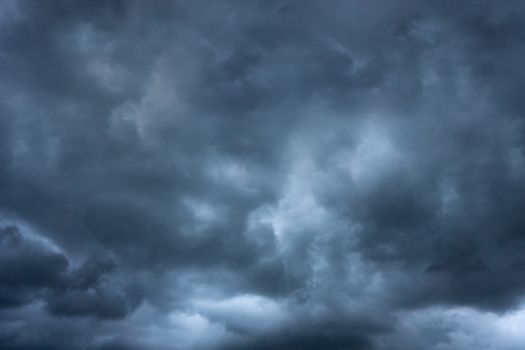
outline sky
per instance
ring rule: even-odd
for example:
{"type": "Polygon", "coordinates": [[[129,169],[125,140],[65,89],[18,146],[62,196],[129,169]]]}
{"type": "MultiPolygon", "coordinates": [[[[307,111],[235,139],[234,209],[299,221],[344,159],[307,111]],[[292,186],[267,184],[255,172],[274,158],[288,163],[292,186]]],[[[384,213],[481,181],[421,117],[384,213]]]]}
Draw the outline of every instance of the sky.
{"type": "Polygon", "coordinates": [[[3,0],[0,4],[0,348],[6,350],[525,350],[525,74],[525,2],[518,0],[373,0],[249,0],[125,1],[3,0]]]}

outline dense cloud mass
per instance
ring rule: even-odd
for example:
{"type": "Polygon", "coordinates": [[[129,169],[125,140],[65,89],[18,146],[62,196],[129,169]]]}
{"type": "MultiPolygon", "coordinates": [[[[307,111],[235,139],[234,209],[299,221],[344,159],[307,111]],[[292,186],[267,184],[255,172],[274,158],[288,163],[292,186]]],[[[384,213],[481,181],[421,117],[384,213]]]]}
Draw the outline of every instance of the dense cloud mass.
{"type": "Polygon", "coordinates": [[[0,333],[0,348],[7,350],[318,350],[524,350],[525,344],[525,103],[522,96],[525,89],[525,2],[520,0],[368,1],[261,0],[179,1],[29,1],[5,0],[0,2],[0,333]]]}

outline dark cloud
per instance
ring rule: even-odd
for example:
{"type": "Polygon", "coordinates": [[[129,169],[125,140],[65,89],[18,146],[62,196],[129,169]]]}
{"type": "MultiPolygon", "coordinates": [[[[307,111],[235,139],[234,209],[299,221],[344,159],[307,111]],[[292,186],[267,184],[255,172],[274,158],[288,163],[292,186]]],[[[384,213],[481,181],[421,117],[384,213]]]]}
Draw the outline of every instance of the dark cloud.
{"type": "Polygon", "coordinates": [[[525,48],[524,5],[519,1],[335,1],[328,4],[315,1],[170,1],[151,4],[138,1],[6,1],[0,7],[0,348],[11,349],[252,349],[474,349],[477,337],[496,349],[520,349],[525,342],[499,324],[523,325],[524,265],[525,152],[522,56],[525,48]]]}
{"type": "Polygon", "coordinates": [[[1,259],[0,282],[3,286],[12,287],[53,287],[60,285],[61,275],[64,273],[68,263],[64,255],[57,252],[49,252],[31,245],[24,242],[16,227],[10,226],[1,229],[2,250],[1,259]]]}
{"type": "Polygon", "coordinates": [[[43,242],[32,240],[22,236],[18,227],[14,226],[8,226],[0,230],[1,248],[0,257],[1,261],[0,282],[2,288],[0,292],[0,305],[4,308],[18,307],[41,299],[45,302],[47,311],[54,315],[71,316],[87,316],[91,315],[103,319],[116,319],[125,317],[128,313],[138,306],[142,298],[140,290],[127,281],[117,281],[107,274],[113,266],[112,261],[101,259],[89,259],[77,269],[68,268],[69,264],[68,258],[62,253],[57,251],[43,242]]]}

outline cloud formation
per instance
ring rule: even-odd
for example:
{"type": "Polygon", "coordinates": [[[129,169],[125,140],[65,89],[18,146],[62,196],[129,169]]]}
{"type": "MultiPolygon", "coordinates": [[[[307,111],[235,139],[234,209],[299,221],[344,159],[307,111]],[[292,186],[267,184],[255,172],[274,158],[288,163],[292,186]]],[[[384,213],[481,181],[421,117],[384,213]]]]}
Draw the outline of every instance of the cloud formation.
{"type": "Polygon", "coordinates": [[[144,350],[283,349],[369,350],[406,349],[473,349],[518,350],[525,344],[517,329],[525,327],[523,300],[525,293],[525,218],[525,125],[523,121],[525,77],[521,68],[525,45],[524,4],[520,1],[332,1],[171,1],[151,3],[130,0],[62,1],[3,1],[0,5],[0,323],[0,349],[144,350]]]}

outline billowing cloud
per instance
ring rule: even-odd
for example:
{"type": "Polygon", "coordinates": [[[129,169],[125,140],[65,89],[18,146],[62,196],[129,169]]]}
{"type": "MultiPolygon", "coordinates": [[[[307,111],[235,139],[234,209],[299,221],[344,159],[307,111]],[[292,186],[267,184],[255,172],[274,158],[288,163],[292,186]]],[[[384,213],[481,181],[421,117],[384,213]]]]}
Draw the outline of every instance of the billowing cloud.
{"type": "Polygon", "coordinates": [[[62,1],[3,1],[0,5],[0,313],[0,349],[142,350],[305,349],[459,349],[518,350],[525,344],[517,329],[523,328],[525,198],[524,75],[522,65],[525,29],[521,21],[525,8],[521,1],[332,1],[171,1],[152,3],[130,0],[62,1]]]}

